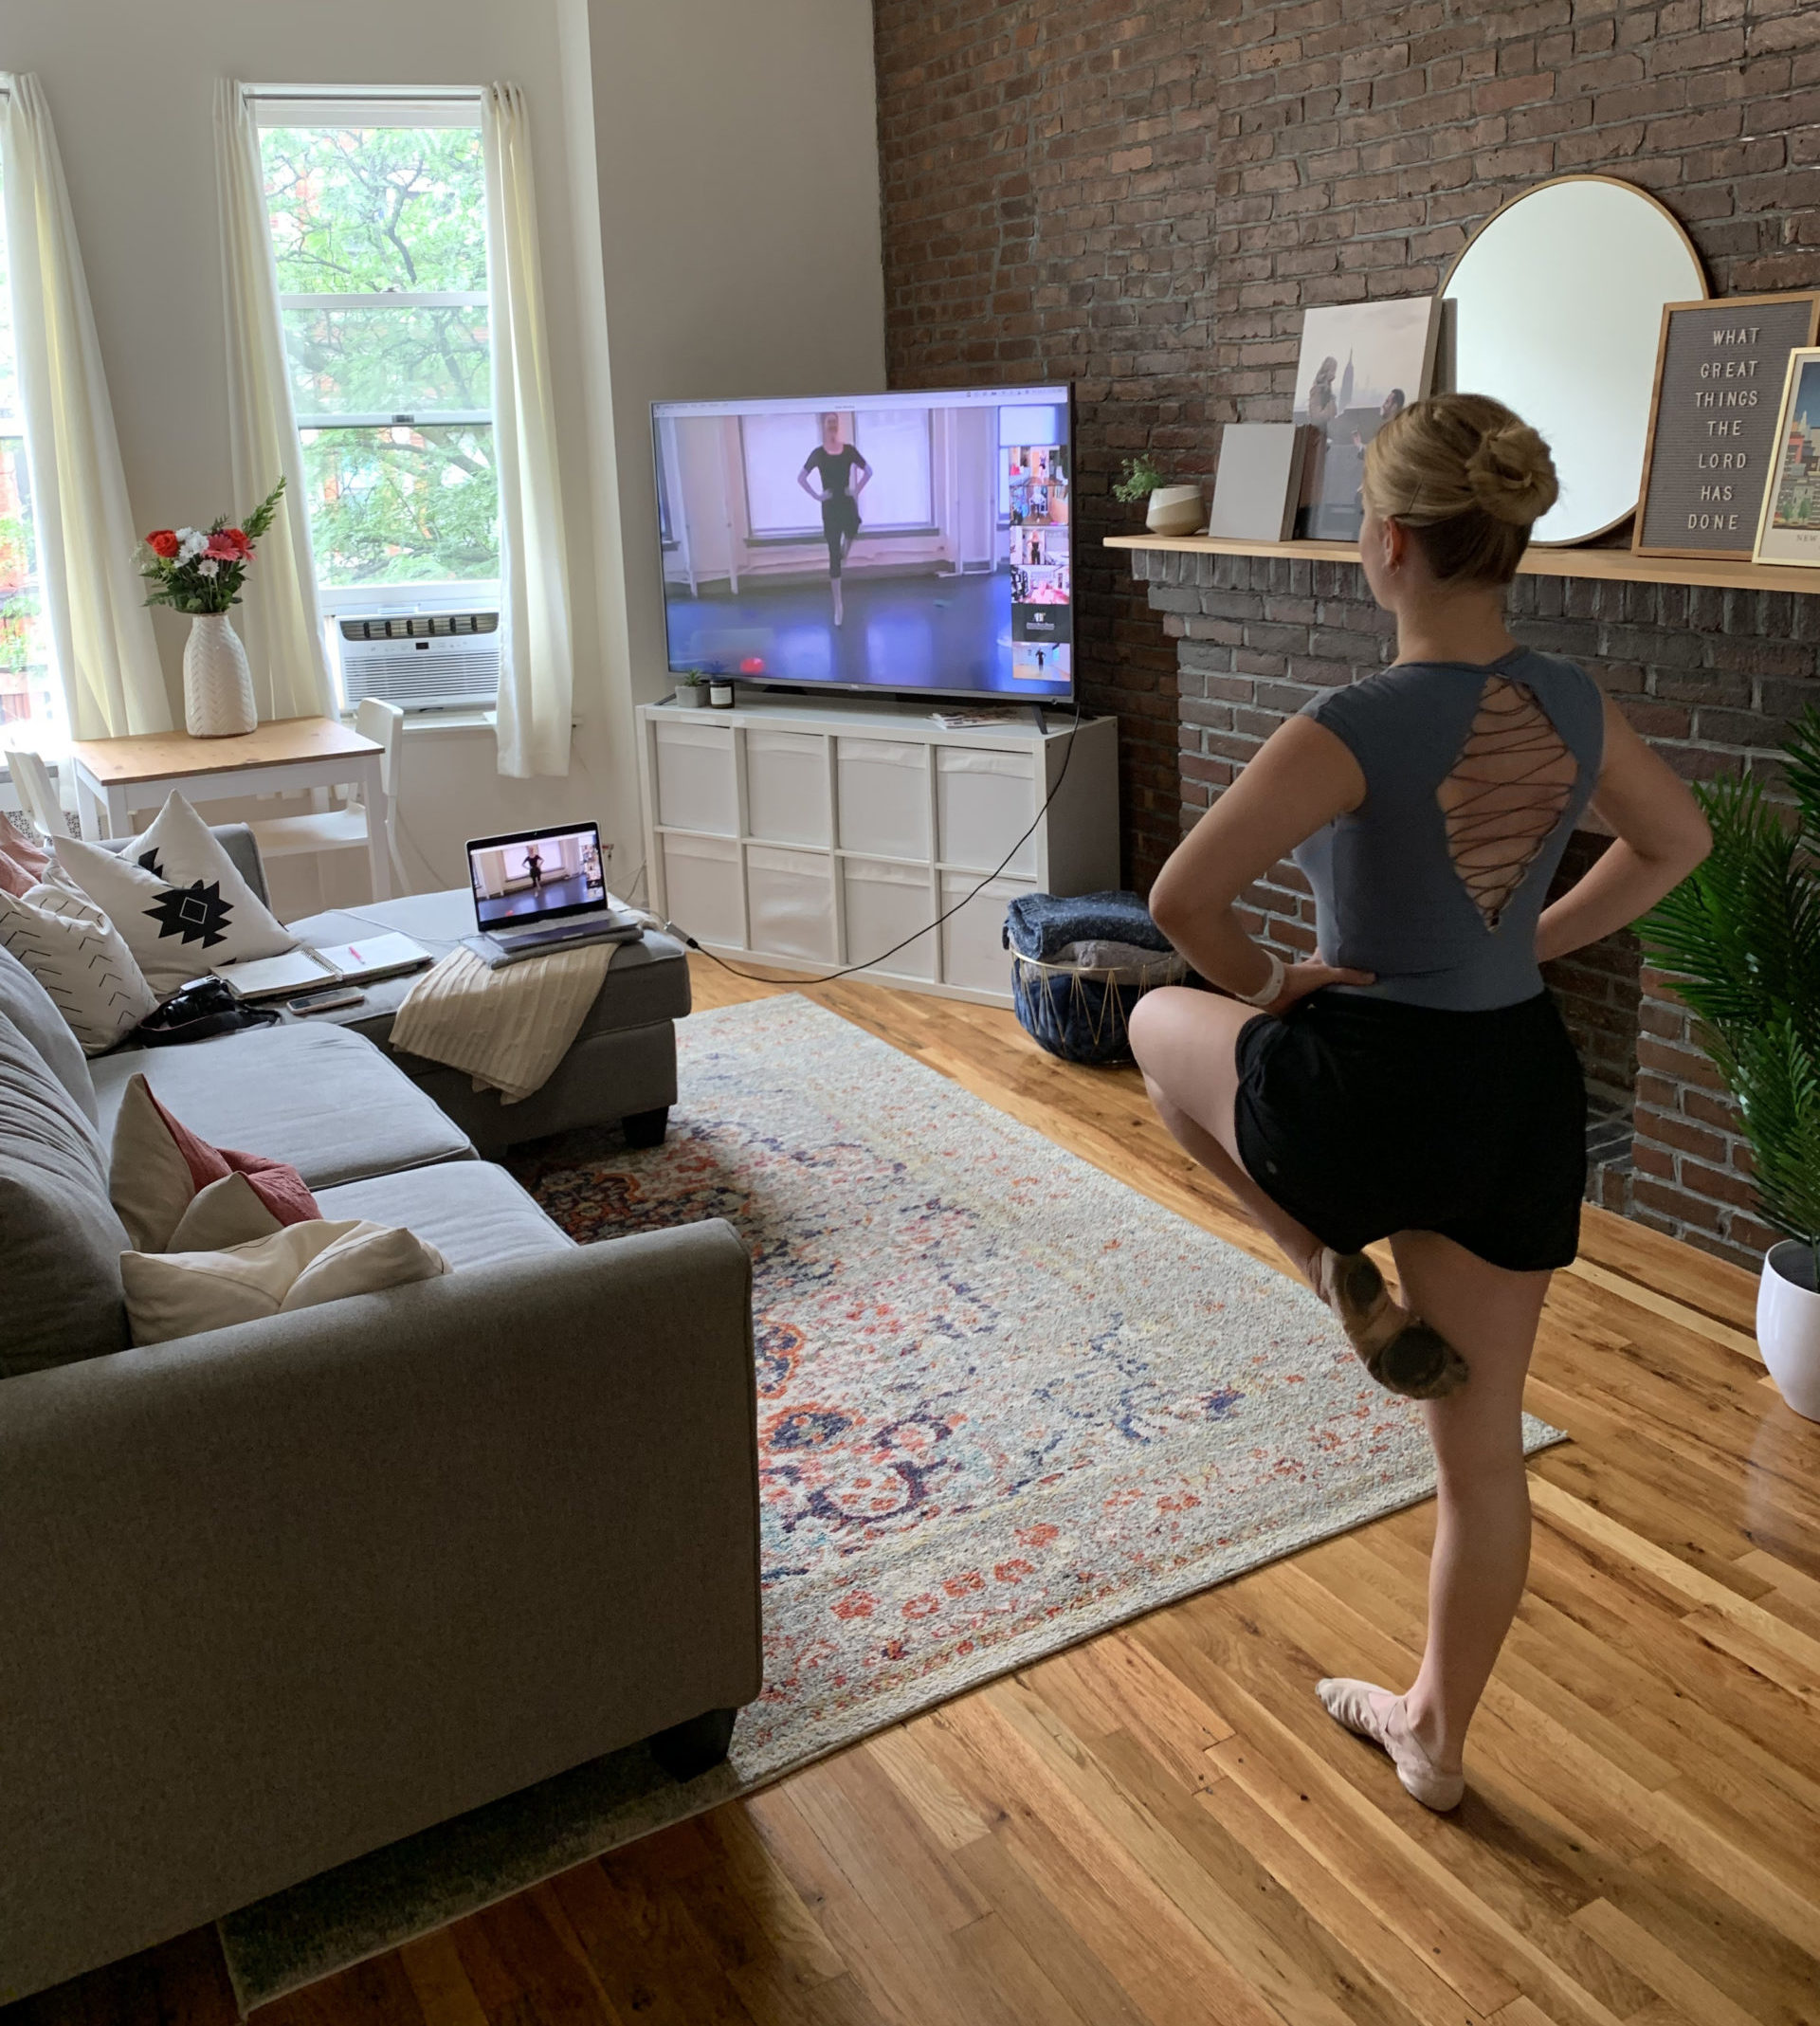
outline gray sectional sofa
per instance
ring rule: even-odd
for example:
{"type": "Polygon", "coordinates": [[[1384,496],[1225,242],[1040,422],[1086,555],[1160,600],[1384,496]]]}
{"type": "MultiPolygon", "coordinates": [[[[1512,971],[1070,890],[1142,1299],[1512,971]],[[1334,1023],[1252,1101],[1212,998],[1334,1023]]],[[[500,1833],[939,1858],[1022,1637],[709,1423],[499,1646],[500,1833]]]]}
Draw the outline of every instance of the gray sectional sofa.
{"type": "MultiPolygon", "coordinates": [[[[760,1688],[757,1481],[748,1257],[719,1221],[583,1248],[573,1245],[502,1170],[478,1158],[468,1132],[366,1033],[314,1021],[85,1062],[47,996],[0,951],[0,2001],[36,1990],[589,1759],[647,1737],[683,1777],[724,1751],[733,1712],[760,1688]],[[143,1349],[127,1348],[117,1256],[127,1241],[106,1196],[110,1126],[133,1070],[204,1138],[294,1162],[328,1215],[407,1224],[448,1256],[449,1276],[143,1349]]],[[[598,1117],[619,1114],[590,1080],[585,1094],[598,1117]]]]}

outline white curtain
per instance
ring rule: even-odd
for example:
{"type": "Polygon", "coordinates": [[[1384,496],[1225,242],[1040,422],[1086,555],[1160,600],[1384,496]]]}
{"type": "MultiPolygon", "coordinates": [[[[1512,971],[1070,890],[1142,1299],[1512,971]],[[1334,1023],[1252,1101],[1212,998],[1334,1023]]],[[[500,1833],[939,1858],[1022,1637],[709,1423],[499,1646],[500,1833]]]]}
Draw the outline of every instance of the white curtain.
{"type": "Polygon", "coordinates": [[[72,738],[85,739],[169,730],[173,720],[135,555],[136,539],[82,259],[46,100],[35,75],[18,74],[0,81],[0,161],[13,321],[44,599],[72,738]]]}
{"type": "Polygon", "coordinates": [[[482,93],[482,129],[485,167],[495,457],[500,502],[500,673],[497,715],[498,770],[514,777],[566,775],[569,771],[573,677],[572,630],[564,527],[526,103],[519,86],[495,82],[482,93]]]}
{"type": "Polygon", "coordinates": [[[219,79],[216,85],[215,134],[227,336],[227,388],[233,513],[247,514],[283,475],[286,492],[274,524],[261,541],[237,616],[262,720],[332,714],[335,706],[325,656],[310,539],[306,494],[283,340],[258,134],[252,110],[239,82],[219,79]]]}

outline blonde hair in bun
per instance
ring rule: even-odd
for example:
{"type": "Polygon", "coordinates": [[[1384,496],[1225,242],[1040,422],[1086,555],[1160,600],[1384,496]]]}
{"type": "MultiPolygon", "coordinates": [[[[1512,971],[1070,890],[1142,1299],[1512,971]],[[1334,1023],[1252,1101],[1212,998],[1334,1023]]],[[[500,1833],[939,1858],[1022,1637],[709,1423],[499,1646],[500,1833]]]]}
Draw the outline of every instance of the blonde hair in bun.
{"type": "Polygon", "coordinates": [[[1362,492],[1366,507],[1378,518],[1394,518],[1416,538],[1437,579],[1509,583],[1529,539],[1531,525],[1555,503],[1559,489],[1552,456],[1543,439],[1509,409],[1488,396],[1447,392],[1412,404],[1385,424],[1366,449],[1362,492]]]}

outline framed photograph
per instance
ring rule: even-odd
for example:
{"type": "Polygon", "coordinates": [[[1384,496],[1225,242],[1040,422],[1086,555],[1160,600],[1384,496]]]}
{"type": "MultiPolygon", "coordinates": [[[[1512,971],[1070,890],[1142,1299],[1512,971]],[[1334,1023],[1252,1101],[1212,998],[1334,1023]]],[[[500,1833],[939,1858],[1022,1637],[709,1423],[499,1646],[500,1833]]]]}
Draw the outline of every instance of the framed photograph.
{"type": "Polygon", "coordinates": [[[1774,449],[1754,552],[1756,562],[1820,566],[1820,348],[1808,347],[1793,351],[1788,361],[1774,449]]]}
{"type": "Polygon", "coordinates": [[[1735,297],[1665,305],[1632,550],[1645,556],[1750,556],[1775,444],[1780,390],[1790,352],[1813,345],[1820,333],[1820,291],[1735,297]]]}
{"type": "Polygon", "coordinates": [[[1293,423],[1313,429],[1296,521],[1297,536],[1356,541],[1364,520],[1360,491],[1365,449],[1382,424],[1410,402],[1426,396],[1432,379],[1440,299],[1428,297],[1312,307],[1304,314],[1292,413],[1293,423]]]}

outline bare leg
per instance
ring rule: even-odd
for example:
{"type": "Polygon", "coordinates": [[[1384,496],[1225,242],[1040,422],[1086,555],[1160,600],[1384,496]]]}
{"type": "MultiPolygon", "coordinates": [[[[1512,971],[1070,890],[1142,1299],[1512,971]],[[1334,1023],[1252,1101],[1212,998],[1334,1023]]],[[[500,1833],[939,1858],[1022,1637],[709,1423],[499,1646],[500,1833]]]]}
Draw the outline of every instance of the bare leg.
{"type": "Polygon", "coordinates": [[[1522,1596],[1528,1564],[1531,1519],[1520,1424],[1523,1387],[1551,1274],[1497,1269],[1433,1232],[1404,1232],[1392,1240],[1406,1298],[1468,1358],[1472,1381],[1458,1394],[1424,1404],[1439,1471],[1437,1530],[1430,1566],[1429,1636],[1419,1671],[1406,1700],[1409,1726],[1437,1767],[1458,1768],[1466,1731],[1522,1596]]]}
{"type": "Polygon", "coordinates": [[[1147,994],[1131,1012],[1130,1038],[1155,1108],[1173,1138],[1233,1195],[1250,1221],[1276,1242],[1299,1275],[1313,1287],[1322,1242],[1285,1212],[1254,1182],[1238,1156],[1234,1120],[1238,1075],[1235,1055],[1238,1035],[1256,1010],[1196,989],[1167,987],[1147,994]]]}

